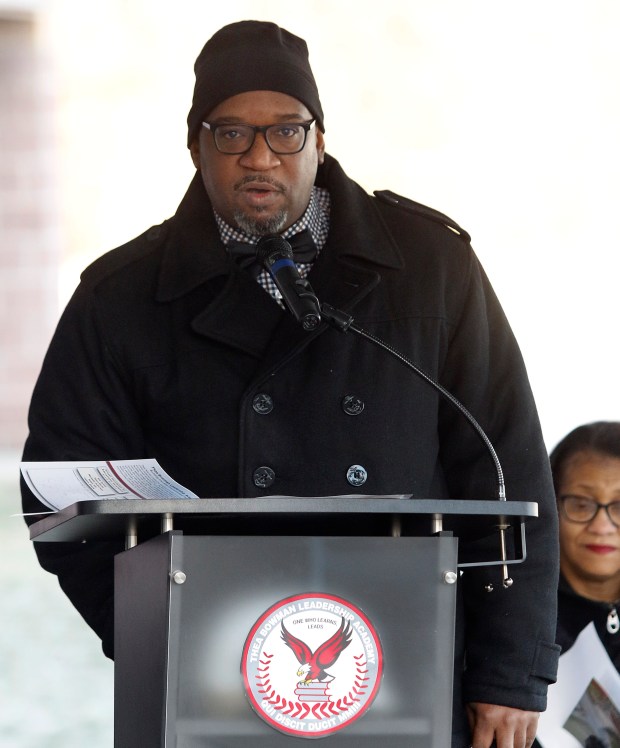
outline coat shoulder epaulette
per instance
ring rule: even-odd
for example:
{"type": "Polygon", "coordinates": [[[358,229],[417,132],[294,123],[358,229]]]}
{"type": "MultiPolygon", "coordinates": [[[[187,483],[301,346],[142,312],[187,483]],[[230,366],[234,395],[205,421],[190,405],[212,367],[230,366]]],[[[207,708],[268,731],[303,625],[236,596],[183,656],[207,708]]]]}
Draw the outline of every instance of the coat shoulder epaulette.
{"type": "Polygon", "coordinates": [[[388,190],[383,190],[379,191],[374,191],[374,195],[380,200],[391,205],[400,207],[410,212],[424,217],[441,224],[468,242],[472,241],[470,235],[453,220],[447,216],[434,209],[388,190]]]}
{"type": "Polygon", "coordinates": [[[98,282],[145,256],[149,251],[154,249],[165,238],[167,231],[167,221],[162,224],[153,226],[142,234],[136,237],[125,244],[102,255],[91,263],[81,274],[81,281],[98,282]]]}

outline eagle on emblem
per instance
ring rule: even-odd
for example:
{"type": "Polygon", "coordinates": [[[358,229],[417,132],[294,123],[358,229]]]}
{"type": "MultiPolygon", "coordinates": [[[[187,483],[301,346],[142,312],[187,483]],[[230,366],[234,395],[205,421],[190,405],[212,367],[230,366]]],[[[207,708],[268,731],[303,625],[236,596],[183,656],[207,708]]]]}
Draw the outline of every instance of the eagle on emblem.
{"type": "Polygon", "coordinates": [[[287,630],[282,621],[281,628],[281,637],[285,644],[290,647],[301,665],[296,675],[305,679],[299,683],[305,686],[314,680],[321,681],[333,678],[325,670],[335,664],[341,653],[351,642],[352,626],[342,618],[341,626],[336,633],[318,647],[314,653],[306,643],[294,636],[287,630]]]}

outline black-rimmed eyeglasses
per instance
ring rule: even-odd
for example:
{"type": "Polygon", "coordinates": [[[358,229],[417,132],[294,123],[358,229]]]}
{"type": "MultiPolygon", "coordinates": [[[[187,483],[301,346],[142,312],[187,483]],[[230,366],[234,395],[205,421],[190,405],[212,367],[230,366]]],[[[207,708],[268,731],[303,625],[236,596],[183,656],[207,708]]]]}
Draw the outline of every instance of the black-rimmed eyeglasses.
{"type": "Polygon", "coordinates": [[[255,126],[247,124],[214,124],[207,122],[202,122],[202,126],[212,132],[217,150],[224,154],[237,155],[245,153],[252,148],[257,133],[262,133],[269,148],[278,155],[291,155],[299,152],[304,148],[308,132],[314,123],[314,119],[308,122],[294,123],[281,123],[263,126],[255,126]]]}
{"type": "Polygon", "coordinates": [[[604,509],[611,523],[616,527],[620,527],[620,501],[612,502],[608,504],[602,504],[590,498],[571,495],[565,495],[559,497],[558,501],[562,514],[568,521],[576,523],[586,524],[594,520],[599,511],[604,509]]]}

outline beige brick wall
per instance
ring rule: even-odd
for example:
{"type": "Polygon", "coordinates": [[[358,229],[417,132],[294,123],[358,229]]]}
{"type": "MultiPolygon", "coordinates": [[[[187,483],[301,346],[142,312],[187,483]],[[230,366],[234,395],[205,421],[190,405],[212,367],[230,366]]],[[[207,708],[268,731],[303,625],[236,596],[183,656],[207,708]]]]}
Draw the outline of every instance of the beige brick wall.
{"type": "Polygon", "coordinates": [[[57,275],[59,255],[58,220],[55,205],[55,103],[50,64],[38,40],[35,24],[26,17],[17,19],[3,18],[0,11],[0,388],[0,448],[19,449],[27,432],[26,416],[29,399],[51,332],[52,321],[57,317],[57,275]]]}

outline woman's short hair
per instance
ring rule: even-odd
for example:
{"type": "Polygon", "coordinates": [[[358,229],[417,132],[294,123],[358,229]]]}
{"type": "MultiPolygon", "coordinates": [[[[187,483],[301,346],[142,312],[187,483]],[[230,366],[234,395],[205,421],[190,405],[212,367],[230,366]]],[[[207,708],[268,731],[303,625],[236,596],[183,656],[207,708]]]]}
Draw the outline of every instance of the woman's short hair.
{"type": "Polygon", "coordinates": [[[620,422],[600,421],[579,426],[566,435],[555,447],[550,454],[550,460],[555,490],[558,491],[563,469],[566,464],[575,454],[583,452],[594,452],[620,459],[620,422]]]}

